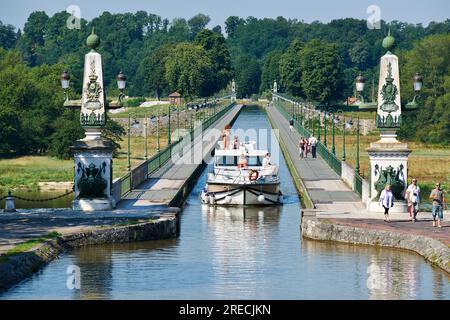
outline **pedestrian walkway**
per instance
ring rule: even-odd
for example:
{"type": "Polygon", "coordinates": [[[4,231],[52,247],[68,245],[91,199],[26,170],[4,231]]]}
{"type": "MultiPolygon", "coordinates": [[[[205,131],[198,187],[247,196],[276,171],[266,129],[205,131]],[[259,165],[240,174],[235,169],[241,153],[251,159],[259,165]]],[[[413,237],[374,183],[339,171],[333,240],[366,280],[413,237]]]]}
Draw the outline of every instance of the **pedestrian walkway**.
{"type": "Polygon", "coordinates": [[[445,225],[441,228],[435,227],[432,226],[432,219],[429,217],[422,217],[417,223],[413,223],[408,219],[398,219],[388,222],[378,219],[351,219],[331,218],[330,221],[336,224],[349,226],[367,228],[365,229],[379,230],[420,235],[429,237],[440,241],[450,247],[450,225],[445,225]]]}
{"type": "Polygon", "coordinates": [[[169,161],[140,185],[124,197],[117,205],[117,209],[152,209],[156,206],[167,207],[177,195],[181,189],[185,186],[186,182],[202,164],[203,157],[199,157],[199,155],[206,156],[212,152],[216,144],[225,125],[233,121],[239,113],[243,105],[237,105],[228,113],[195,139],[192,148],[190,144],[185,149],[182,156],[177,159],[169,161]]]}
{"type": "Polygon", "coordinates": [[[85,232],[101,227],[126,224],[153,219],[164,219],[171,218],[178,214],[179,209],[175,208],[165,208],[162,210],[154,209],[150,211],[134,210],[122,210],[104,211],[88,212],[74,211],[71,209],[41,209],[19,210],[14,213],[2,213],[0,216],[0,254],[4,253],[11,249],[17,245],[26,241],[36,239],[51,232],[57,232],[64,235],[85,232]]]}
{"type": "MultiPolygon", "coordinates": [[[[365,218],[369,224],[371,219],[383,220],[385,216],[381,213],[369,213],[364,204],[356,193],[351,190],[317,153],[317,159],[308,158],[301,160],[299,158],[298,143],[300,136],[298,132],[289,130],[288,121],[275,107],[268,107],[267,111],[273,123],[279,131],[280,138],[283,142],[299,176],[303,181],[309,195],[316,208],[303,210],[307,215],[312,214],[317,217],[322,218],[332,218],[355,219],[362,223],[365,218]]],[[[391,222],[398,222],[398,228],[402,225],[411,223],[407,213],[390,213],[391,222]]],[[[426,222],[431,226],[431,212],[419,212],[417,216],[417,220],[426,222]]],[[[439,232],[450,233],[450,228],[434,229],[427,230],[432,233],[439,232]]],[[[447,210],[444,214],[444,222],[450,221],[450,214],[447,210]]],[[[420,222],[414,229],[425,225],[420,222]]]]}
{"type": "Polygon", "coordinates": [[[274,107],[268,107],[267,111],[273,123],[279,131],[280,138],[286,147],[288,153],[299,176],[302,180],[313,203],[317,214],[329,212],[340,213],[344,214],[353,213],[357,214],[366,211],[365,205],[361,201],[358,195],[349,188],[318,154],[316,159],[312,159],[310,154],[308,158],[300,160],[299,153],[298,142],[300,138],[300,134],[296,131],[289,131],[288,120],[274,107]]]}

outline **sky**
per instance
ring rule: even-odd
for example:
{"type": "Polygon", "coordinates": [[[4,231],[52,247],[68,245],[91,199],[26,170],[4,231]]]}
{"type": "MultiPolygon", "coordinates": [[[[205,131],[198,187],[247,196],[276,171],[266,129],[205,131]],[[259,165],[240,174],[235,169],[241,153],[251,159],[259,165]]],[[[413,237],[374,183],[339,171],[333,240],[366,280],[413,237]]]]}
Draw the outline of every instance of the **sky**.
{"type": "Polygon", "coordinates": [[[224,26],[224,22],[228,16],[235,15],[245,18],[249,16],[275,18],[279,16],[311,22],[317,20],[325,23],[335,19],[348,17],[362,19],[367,19],[374,14],[366,12],[369,6],[374,5],[379,6],[381,19],[388,21],[397,20],[412,23],[421,23],[425,25],[432,21],[442,22],[450,17],[450,0],[125,0],[121,1],[115,0],[0,0],[0,20],[5,24],[10,24],[22,29],[30,13],[37,10],[47,12],[48,16],[60,11],[65,11],[70,5],[77,5],[81,10],[81,17],[88,21],[106,11],[113,13],[132,12],[142,10],[159,15],[164,18],[172,19],[178,17],[189,18],[200,12],[212,18],[209,27],[220,25],[224,26]]]}

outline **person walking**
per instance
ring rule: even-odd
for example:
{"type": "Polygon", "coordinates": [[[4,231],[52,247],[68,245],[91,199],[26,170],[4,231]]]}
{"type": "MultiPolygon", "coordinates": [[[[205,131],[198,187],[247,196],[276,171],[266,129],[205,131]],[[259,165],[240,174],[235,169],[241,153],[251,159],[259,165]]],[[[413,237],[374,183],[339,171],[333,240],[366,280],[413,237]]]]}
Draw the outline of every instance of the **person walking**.
{"type": "Polygon", "coordinates": [[[289,127],[290,131],[293,131],[294,121],[292,118],[289,120],[289,127]]]}
{"type": "Polygon", "coordinates": [[[384,221],[390,222],[389,215],[389,209],[393,207],[394,205],[394,198],[391,190],[391,186],[388,184],[386,184],[384,190],[381,192],[380,197],[380,204],[383,206],[384,210],[384,221]]]}
{"type": "Polygon", "coordinates": [[[309,139],[309,144],[311,147],[312,158],[315,159],[316,157],[317,138],[313,135],[311,135],[311,137],[309,139]]]}
{"type": "Polygon", "coordinates": [[[433,201],[432,204],[432,209],[433,227],[436,227],[436,219],[437,221],[437,226],[442,229],[443,215],[443,211],[446,207],[445,200],[445,193],[441,188],[441,187],[440,183],[436,183],[436,188],[431,191],[429,198],[433,201]]]}
{"type": "Polygon", "coordinates": [[[416,216],[419,210],[420,198],[420,188],[417,183],[417,179],[413,178],[412,182],[408,187],[406,192],[405,197],[408,203],[408,210],[410,218],[412,222],[416,222],[417,220],[416,216]]]}
{"type": "Polygon", "coordinates": [[[305,138],[301,137],[298,144],[299,150],[299,160],[303,159],[304,157],[304,147],[305,149],[304,139],[305,138]]]}
{"type": "Polygon", "coordinates": [[[303,139],[304,143],[303,141],[304,145],[304,158],[306,159],[308,155],[309,151],[309,143],[307,138],[305,138],[303,139]]]}

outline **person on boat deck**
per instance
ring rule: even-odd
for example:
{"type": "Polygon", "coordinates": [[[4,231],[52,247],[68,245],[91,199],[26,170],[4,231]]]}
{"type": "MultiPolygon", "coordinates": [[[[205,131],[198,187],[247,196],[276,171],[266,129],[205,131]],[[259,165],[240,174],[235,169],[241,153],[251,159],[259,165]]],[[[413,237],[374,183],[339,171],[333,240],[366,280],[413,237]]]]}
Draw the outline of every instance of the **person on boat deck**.
{"type": "Polygon", "coordinates": [[[230,134],[231,124],[230,126],[229,124],[225,126],[222,137],[223,137],[223,149],[225,150],[229,149],[230,141],[230,134]]]}
{"type": "Polygon", "coordinates": [[[239,158],[238,167],[239,169],[243,168],[245,168],[243,169],[248,168],[248,163],[245,155],[243,154],[241,154],[239,158]]]}
{"type": "Polygon", "coordinates": [[[271,170],[272,174],[275,172],[276,168],[276,166],[271,164],[270,159],[270,153],[266,153],[263,160],[263,168],[271,170]]]}
{"type": "Polygon", "coordinates": [[[239,140],[237,135],[235,135],[233,141],[233,149],[235,150],[239,149],[239,140]]]}

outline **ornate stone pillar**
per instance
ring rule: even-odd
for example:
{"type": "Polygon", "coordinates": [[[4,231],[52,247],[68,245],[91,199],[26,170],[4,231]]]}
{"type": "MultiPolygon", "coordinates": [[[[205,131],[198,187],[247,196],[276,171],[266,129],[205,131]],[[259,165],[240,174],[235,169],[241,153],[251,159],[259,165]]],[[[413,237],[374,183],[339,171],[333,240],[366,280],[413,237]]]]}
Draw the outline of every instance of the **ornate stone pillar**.
{"type": "Polygon", "coordinates": [[[87,46],[92,49],[85,57],[82,98],[81,103],[80,123],[85,130],[85,138],[75,142],[71,149],[74,155],[75,167],[74,179],[75,195],[75,199],[73,202],[73,209],[86,211],[105,210],[110,210],[115,208],[115,202],[112,196],[112,158],[115,147],[112,141],[103,138],[101,129],[105,126],[107,102],[105,96],[103,83],[102,56],[95,50],[100,44],[100,39],[94,32],[87,38],[87,46]]]}
{"type": "MultiPolygon", "coordinates": [[[[273,89],[273,93],[277,94],[278,92],[278,86],[276,80],[274,80],[273,89]]],[[[274,102],[279,100],[278,99],[278,98],[273,95],[273,100],[274,102]]]]}
{"type": "Polygon", "coordinates": [[[233,78],[231,85],[231,93],[232,91],[231,97],[231,101],[232,103],[236,101],[236,84],[234,79],[233,78]]]}
{"type": "Polygon", "coordinates": [[[385,55],[381,57],[376,124],[380,131],[380,140],[370,144],[370,146],[367,150],[370,160],[370,199],[367,205],[370,212],[384,212],[383,208],[379,205],[379,197],[386,184],[390,184],[395,200],[394,206],[389,212],[407,212],[407,205],[404,197],[407,186],[408,158],[411,151],[407,148],[407,144],[398,141],[396,132],[402,123],[398,57],[391,53],[395,40],[390,34],[383,41],[383,47],[388,51],[385,55]]]}

